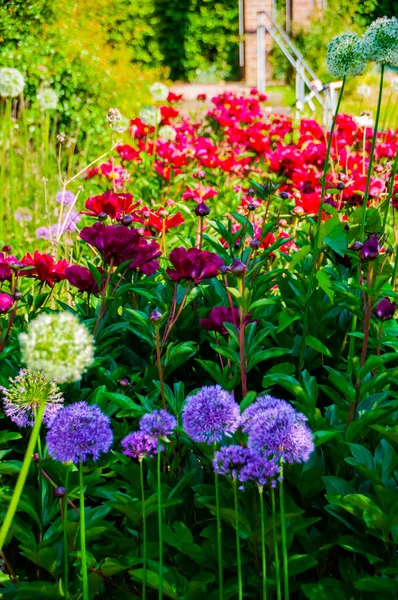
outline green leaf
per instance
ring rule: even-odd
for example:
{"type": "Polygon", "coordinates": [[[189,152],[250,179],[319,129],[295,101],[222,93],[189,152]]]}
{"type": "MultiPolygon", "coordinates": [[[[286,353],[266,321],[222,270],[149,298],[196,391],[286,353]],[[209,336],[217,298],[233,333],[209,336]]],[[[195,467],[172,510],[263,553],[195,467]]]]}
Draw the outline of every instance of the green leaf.
{"type": "Polygon", "coordinates": [[[357,589],[364,590],[367,592],[385,592],[394,591],[398,590],[398,582],[396,579],[392,579],[377,577],[365,577],[355,581],[353,586],[357,589]]]}
{"type": "Polygon", "coordinates": [[[305,338],[305,343],[310,347],[318,352],[327,356],[332,356],[330,352],[326,346],[316,338],[311,335],[307,335],[305,338]]]}

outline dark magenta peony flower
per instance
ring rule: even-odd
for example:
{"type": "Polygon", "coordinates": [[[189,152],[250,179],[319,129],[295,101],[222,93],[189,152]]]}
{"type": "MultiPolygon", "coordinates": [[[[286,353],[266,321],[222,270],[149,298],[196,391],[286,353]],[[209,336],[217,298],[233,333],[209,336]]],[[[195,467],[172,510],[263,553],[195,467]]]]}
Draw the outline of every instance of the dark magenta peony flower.
{"type": "Polygon", "coordinates": [[[382,320],[389,320],[393,318],[396,310],[396,302],[391,302],[389,298],[385,297],[378,303],[375,309],[375,313],[376,317],[382,320]]]}
{"type": "Polygon", "coordinates": [[[377,233],[372,233],[369,237],[363,244],[360,250],[359,255],[362,260],[366,261],[375,260],[378,256],[380,252],[378,237],[377,233]]]}
{"type": "MultiPolygon", "coordinates": [[[[240,320],[239,311],[236,307],[231,308],[229,307],[220,306],[212,309],[207,317],[201,319],[200,323],[203,328],[209,331],[215,331],[223,335],[228,334],[227,330],[224,326],[224,323],[232,323],[239,327],[240,320]]],[[[245,320],[245,324],[249,323],[251,318],[250,313],[247,313],[245,320]]]]}
{"type": "Polygon", "coordinates": [[[183,246],[172,250],[169,256],[170,261],[174,269],[169,267],[166,271],[170,278],[176,281],[187,279],[193,280],[195,283],[199,283],[204,279],[215,278],[218,274],[218,270],[224,263],[222,259],[214,253],[200,250],[196,248],[185,249],[183,246]]]}
{"type": "Polygon", "coordinates": [[[11,308],[14,303],[14,299],[9,295],[6,293],[0,293],[0,314],[6,313],[11,308]]]}
{"type": "Polygon", "coordinates": [[[87,292],[97,294],[99,293],[99,289],[97,284],[91,272],[88,268],[77,265],[71,265],[65,269],[65,275],[67,280],[81,292],[87,292]]]}
{"type": "Polygon", "coordinates": [[[113,225],[105,225],[97,221],[93,226],[83,228],[80,234],[81,238],[92,246],[98,249],[102,255],[105,262],[109,264],[113,260],[113,265],[118,265],[128,260],[132,260],[128,268],[134,269],[138,269],[147,275],[153,274],[158,268],[159,264],[156,259],[160,256],[159,245],[155,242],[149,242],[140,236],[137,231],[123,226],[113,225]]]}

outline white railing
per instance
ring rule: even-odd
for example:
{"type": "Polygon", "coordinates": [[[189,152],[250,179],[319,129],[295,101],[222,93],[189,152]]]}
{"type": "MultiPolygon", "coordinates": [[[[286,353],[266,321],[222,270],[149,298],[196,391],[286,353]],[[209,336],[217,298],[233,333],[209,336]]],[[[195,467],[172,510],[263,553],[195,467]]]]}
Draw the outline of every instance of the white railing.
{"type": "Polygon", "coordinates": [[[296,97],[295,106],[296,114],[298,118],[307,105],[314,114],[317,102],[322,108],[323,112],[323,123],[325,127],[330,126],[336,105],[337,99],[337,89],[342,86],[340,81],[325,85],[321,82],[300,51],[282,28],[276,22],[267,11],[259,11],[257,15],[257,89],[264,94],[266,87],[266,30],[281,50],[295,71],[295,89],[296,97]]]}

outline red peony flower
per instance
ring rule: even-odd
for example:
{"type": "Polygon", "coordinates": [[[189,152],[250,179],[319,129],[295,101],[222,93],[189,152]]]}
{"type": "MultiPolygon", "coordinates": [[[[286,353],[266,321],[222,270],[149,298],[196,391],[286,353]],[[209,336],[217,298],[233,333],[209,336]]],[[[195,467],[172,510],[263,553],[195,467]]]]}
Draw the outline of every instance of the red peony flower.
{"type": "Polygon", "coordinates": [[[158,232],[168,231],[173,228],[177,227],[181,225],[185,222],[183,216],[179,211],[170,217],[161,215],[161,209],[155,212],[151,212],[147,224],[149,228],[154,229],[158,232]]]}
{"type": "Polygon", "coordinates": [[[133,196],[128,193],[115,193],[108,189],[104,194],[92,197],[87,200],[85,204],[86,211],[82,211],[82,213],[92,217],[97,217],[103,212],[113,220],[120,220],[125,215],[131,214],[140,203],[139,201],[133,203],[133,196]]]}
{"type": "Polygon", "coordinates": [[[40,281],[48,283],[52,288],[55,283],[65,279],[65,271],[69,264],[67,260],[63,259],[57,262],[56,263],[53,257],[45,253],[40,253],[36,250],[33,256],[28,252],[21,260],[21,264],[28,267],[32,267],[32,269],[24,273],[25,276],[34,277],[40,281]]]}
{"type": "Polygon", "coordinates": [[[169,277],[175,281],[179,281],[183,279],[188,279],[192,280],[196,283],[200,283],[204,279],[215,278],[218,274],[219,268],[224,264],[223,260],[214,253],[200,250],[195,248],[187,249],[183,247],[179,247],[172,250],[169,256],[169,259],[174,269],[169,267],[166,271],[169,277]]]}
{"type": "Polygon", "coordinates": [[[171,91],[170,90],[168,94],[167,101],[170,103],[178,102],[183,98],[183,94],[175,94],[175,93],[171,91]]]}
{"type": "Polygon", "coordinates": [[[117,151],[121,159],[124,160],[129,161],[140,160],[140,150],[137,150],[130,145],[126,144],[124,145],[120,145],[116,147],[116,151],[117,151]]]}

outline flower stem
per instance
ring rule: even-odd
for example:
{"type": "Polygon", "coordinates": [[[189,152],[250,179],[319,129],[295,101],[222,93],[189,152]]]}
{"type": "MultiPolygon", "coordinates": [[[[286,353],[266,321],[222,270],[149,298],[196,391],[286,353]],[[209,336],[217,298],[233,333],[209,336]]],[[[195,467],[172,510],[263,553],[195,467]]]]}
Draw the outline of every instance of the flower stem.
{"type": "MultiPolygon", "coordinates": [[[[390,179],[388,189],[388,193],[386,201],[386,205],[384,214],[383,218],[382,231],[381,233],[384,234],[386,226],[388,215],[390,204],[390,199],[391,201],[393,191],[395,176],[398,170],[398,151],[395,156],[394,162],[390,174],[390,179]]],[[[395,210],[393,202],[392,210],[395,210]]]]}
{"type": "Polygon", "coordinates": [[[86,547],[85,524],[85,516],[84,493],[83,470],[83,464],[81,461],[79,464],[79,475],[80,497],[80,534],[81,556],[81,566],[82,580],[83,596],[83,600],[89,600],[88,579],[87,562],[86,547]]]}
{"type": "Polygon", "coordinates": [[[67,521],[68,500],[67,496],[68,492],[69,468],[67,468],[65,478],[65,494],[62,499],[63,511],[63,540],[64,562],[64,590],[65,600],[69,600],[69,549],[68,544],[67,521]]]}
{"type": "Polygon", "coordinates": [[[284,493],[283,470],[283,460],[281,457],[280,462],[280,482],[279,486],[280,494],[280,507],[281,529],[282,546],[283,562],[284,584],[284,599],[287,600],[289,599],[289,585],[288,562],[287,546],[286,531],[285,512],[284,501],[284,493]]]}
{"type": "Polygon", "coordinates": [[[298,366],[298,373],[300,373],[304,364],[305,340],[308,331],[309,319],[309,311],[311,299],[314,290],[316,275],[318,268],[318,261],[320,254],[320,237],[322,217],[323,204],[326,188],[326,178],[328,170],[334,131],[346,81],[344,75],[338,98],[335,114],[334,114],[328,141],[322,180],[321,194],[317,220],[314,244],[314,258],[311,271],[308,290],[308,294],[305,306],[303,322],[303,333],[300,348],[298,366]]]}
{"type": "Polygon", "coordinates": [[[277,532],[276,513],[275,490],[271,486],[271,493],[272,515],[273,528],[274,548],[275,570],[276,587],[277,595],[277,600],[281,600],[281,594],[280,571],[280,567],[278,547],[277,532]]]}
{"type": "Polygon", "coordinates": [[[163,596],[163,546],[162,523],[162,508],[161,485],[161,445],[158,439],[157,466],[157,481],[158,503],[158,519],[159,541],[159,582],[158,599],[162,600],[163,596]]]}
{"type": "Polygon", "coordinates": [[[155,324],[156,357],[156,361],[159,379],[161,395],[162,405],[164,410],[166,410],[166,406],[165,393],[164,385],[163,370],[161,362],[161,348],[160,341],[159,326],[155,324]]]}
{"type": "MultiPolygon", "coordinates": [[[[222,528],[221,524],[220,501],[219,478],[218,473],[215,473],[215,489],[216,511],[217,535],[217,544],[218,566],[218,572],[219,594],[219,600],[223,600],[223,567],[222,544],[222,528]]],[[[215,452],[218,444],[214,443],[214,450],[215,452]]]]}
{"type": "Polygon", "coordinates": [[[361,240],[363,240],[365,229],[366,222],[367,204],[369,199],[370,191],[370,183],[372,172],[373,162],[374,156],[377,137],[377,133],[380,116],[381,104],[383,87],[384,73],[384,63],[381,66],[381,71],[378,100],[373,133],[372,140],[366,183],[365,191],[365,195],[363,201],[363,207],[361,219],[359,238],[361,240]]]}
{"type": "Polygon", "coordinates": [[[237,482],[235,479],[233,483],[234,497],[235,526],[236,534],[236,541],[237,563],[238,587],[238,599],[243,600],[242,568],[241,553],[240,543],[239,520],[238,499],[238,495],[237,482]]]}
{"type": "Polygon", "coordinates": [[[262,567],[262,596],[263,600],[266,600],[267,596],[267,592],[266,587],[267,587],[266,566],[266,559],[265,536],[265,526],[264,505],[263,490],[263,486],[259,485],[258,488],[260,500],[260,511],[261,533],[261,545],[262,567]]]}
{"type": "Polygon", "coordinates": [[[42,422],[46,404],[45,399],[41,403],[37,412],[37,416],[32,431],[19,475],[3,524],[0,531],[0,552],[2,549],[4,544],[18,505],[25,483],[27,477],[39,434],[42,422]]]}
{"type": "Polygon", "coordinates": [[[147,541],[146,518],[145,495],[144,485],[143,466],[143,461],[142,457],[139,461],[140,467],[140,482],[141,490],[142,512],[142,518],[143,540],[143,564],[142,587],[142,600],[146,600],[146,585],[147,551],[147,541]]]}

